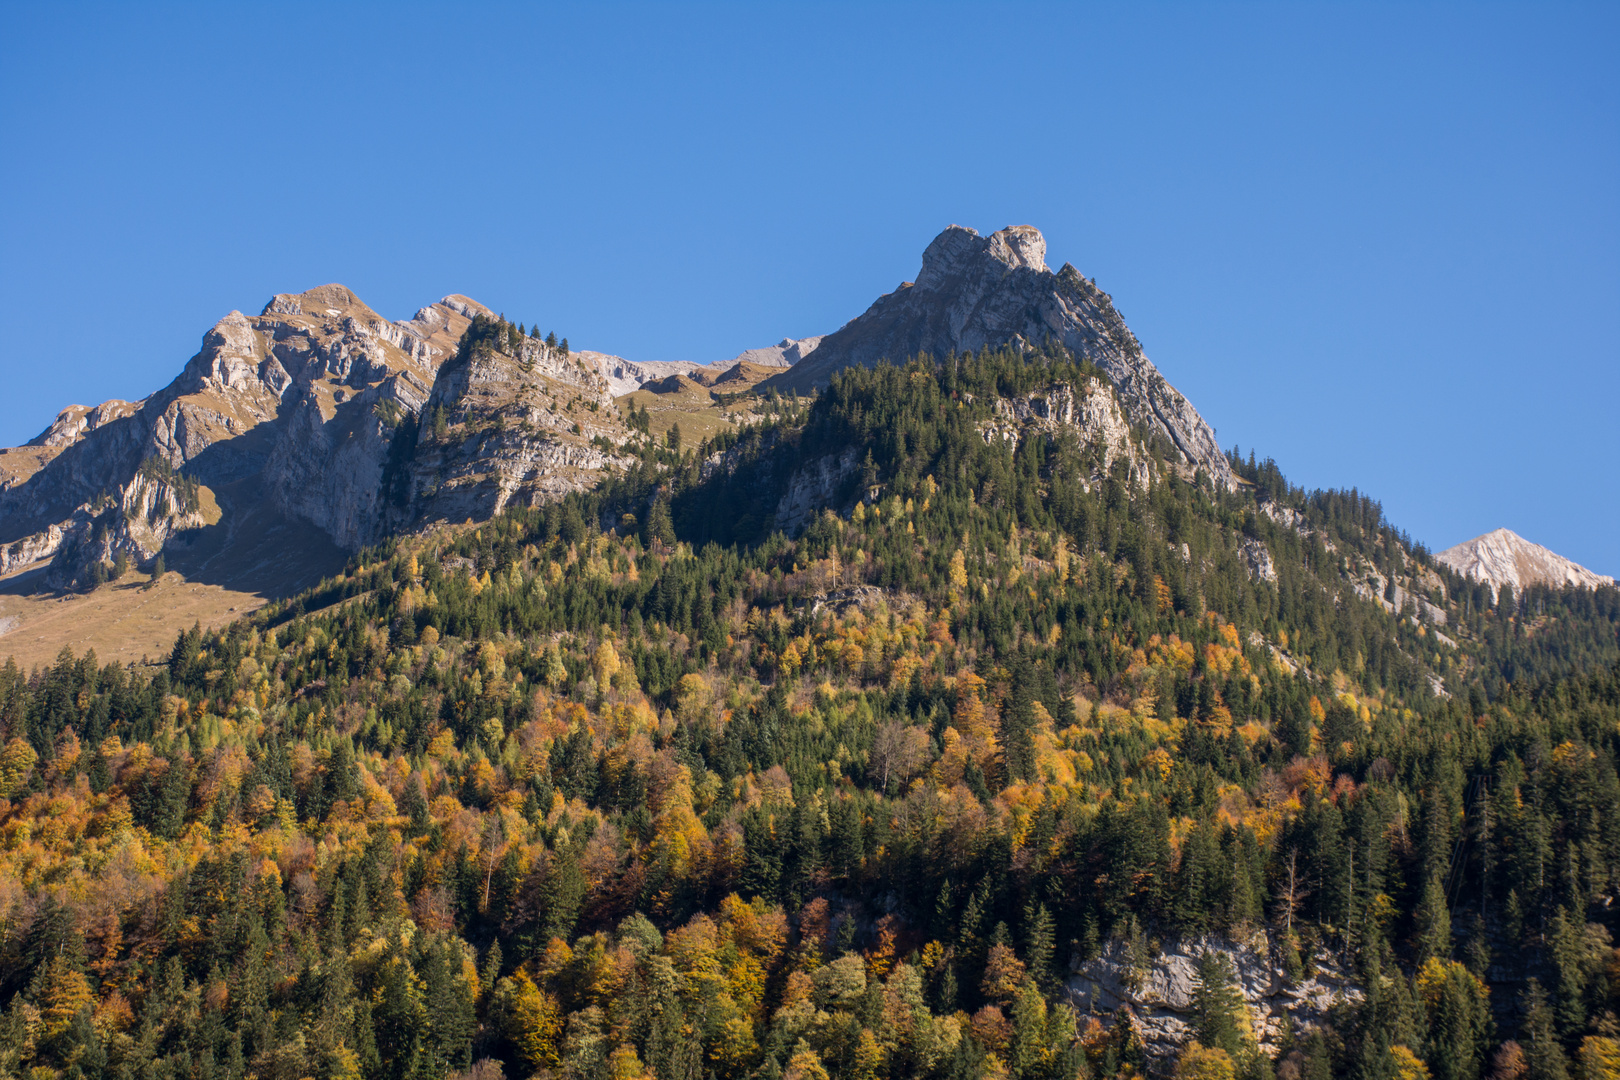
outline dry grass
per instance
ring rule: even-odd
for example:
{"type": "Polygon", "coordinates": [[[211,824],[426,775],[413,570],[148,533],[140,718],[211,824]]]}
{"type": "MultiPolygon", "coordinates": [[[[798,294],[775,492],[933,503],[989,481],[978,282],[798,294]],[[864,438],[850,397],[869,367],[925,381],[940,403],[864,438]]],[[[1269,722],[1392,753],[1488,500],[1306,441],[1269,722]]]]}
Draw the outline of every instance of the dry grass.
{"type": "Polygon", "coordinates": [[[166,659],[178,632],[199,622],[206,628],[222,625],[265,604],[264,597],[185,580],[177,573],[168,573],[156,586],[146,590],[147,575],[135,573],[83,595],[47,593],[37,581],[39,570],[0,582],[0,645],[0,664],[10,655],[23,670],[51,664],[65,645],[79,655],[92,648],[102,663],[166,659]]]}
{"type": "Polygon", "coordinates": [[[716,394],[736,395],[745,394],[757,383],[782,370],[749,364],[742,364],[716,378],[704,374],[714,382],[713,389],[689,377],[679,377],[673,381],[680,389],[662,393],[641,389],[615,399],[626,416],[633,407],[645,409],[649,413],[650,434],[661,443],[670,428],[679,423],[684,446],[694,446],[720,432],[757,419],[751,408],[757,403],[751,396],[739,400],[731,406],[722,407],[716,399],[716,394]]]}

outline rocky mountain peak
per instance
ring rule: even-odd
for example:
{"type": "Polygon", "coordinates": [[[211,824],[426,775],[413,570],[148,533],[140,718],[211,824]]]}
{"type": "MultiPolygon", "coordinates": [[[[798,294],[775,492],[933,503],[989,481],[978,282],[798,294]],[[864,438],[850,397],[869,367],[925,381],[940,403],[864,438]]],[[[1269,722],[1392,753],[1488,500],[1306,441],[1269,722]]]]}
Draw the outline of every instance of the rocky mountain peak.
{"type": "Polygon", "coordinates": [[[380,318],[347,287],[336,283],[319,286],[298,294],[276,294],[262,311],[260,315],[307,315],[318,318],[351,314],[369,319],[380,318]]]}
{"type": "Polygon", "coordinates": [[[1011,269],[1027,269],[1045,273],[1046,242],[1039,230],[1027,225],[1007,227],[983,238],[976,230],[952,224],[936,237],[923,254],[923,265],[913,287],[927,291],[940,290],[949,287],[953,281],[977,273],[1001,274],[1011,269]]]}
{"type": "Polygon", "coordinates": [[[133,403],[117,399],[111,399],[94,407],[73,404],[64,409],[44,431],[26,444],[27,446],[60,449],[73,444],[89,432],[111,421],[131,414],[136,407],[133,403]]]}
{"type": "Polygon", "coordinates": [[[802,391],[824,386],[843,367],[905,361],[921,353],[941,359],[951,354],[1008,346],[1027,349],[1051,342],[1096,365],[1112,380],[1130,421],[1165,438],[1189,467],[1203,468],[1216,482],[1229,486],[1236,482],[1211,428],[1150,361],[1106,294],[1067,264],[1056,274],[1047,267],[1045,237],[1029,225],[1006,227],[986,237],[969,228],[951,224],[927,246],[916,282],[881,297],[864,313],[821,341],[814,352],[762,387],[802,391]]]}
{"type": "Polygon", "coordinates": [[[83,582],[90,569],[122,552],[142,564],[202,526],[196,510],[217,492],[231,532],[247,513],[313,523],[337,545],[353,548],[383,527],[377,484],[397,429],[414,420],[472,318],[489,309],[455,293],[423,309],[409,322],[389,322],[342,284],[326,284],[303,292],[276,294],[256,317],[231,310],[203,335],[201,347],[171,384],[138,403],[110,402],[91,410],[76,405],[64,411],[26,453],[8,452],[0,466],[0,572],[47,557],[53,560],[47,580],[57,586],[83,582]]]}
{"type": "Polygon", "coordinates": [[[1542,546],[1529,541],[1505,528],[1499,528],[1438,553],[1436,559],[1465,576],[1490,584],[1494,596],[1506,584],[1519,591],[1529,585],[1573,586],[1591,588],[1616,585],[1614,578],[1596,573],[1542,546]]]}

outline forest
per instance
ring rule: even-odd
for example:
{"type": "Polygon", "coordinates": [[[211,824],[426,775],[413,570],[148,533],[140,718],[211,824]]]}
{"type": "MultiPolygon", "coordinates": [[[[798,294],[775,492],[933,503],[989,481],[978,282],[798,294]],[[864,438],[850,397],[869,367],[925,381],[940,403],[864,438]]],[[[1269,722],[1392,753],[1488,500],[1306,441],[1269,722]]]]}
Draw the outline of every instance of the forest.
{"type": "Polygon", "coordinates": [[[1613,942],[1620,877],[1620,590],[1491,590],[1439,566],[1362,492],[1300,490],[1271,462],[1233,452],[1234,491],[1182,466],[1166,441],[1138,429],[1120,446],[1045,427],[1010,442],[985,436],[1001,402],[1041,392],[1112,393],[1100,373],[1057,349],[847,369],[816,399],[773,403],[769,421],[688,449],[643,443],[637,463],[591,492],[360,552],[341,576],[217,631],[182,633],[164,663],[119,666],[65,651],[49,669],[0,668],[0,1076],[218,1078],[1019,1078],[1057,1080],[1173,1074],[1183,1080],[1592,1080],[1620,1076],[1620,953],[1613,942]],[[1340,970],[1354,987],[1306,1023],[1264,1029],[1225,948],[1202,949],[1188,1036],[1171,1055],[1151,1048],[1131,1007],[1098,1013],[1077,1004],[1075,972],[1122,955],[1127,985],[1177,941],[1248,943],[1292,986],[1340,970]],[[846,454],[851,464],[805,529],[789,536],[775,514],[797,477],[846,454]]]}

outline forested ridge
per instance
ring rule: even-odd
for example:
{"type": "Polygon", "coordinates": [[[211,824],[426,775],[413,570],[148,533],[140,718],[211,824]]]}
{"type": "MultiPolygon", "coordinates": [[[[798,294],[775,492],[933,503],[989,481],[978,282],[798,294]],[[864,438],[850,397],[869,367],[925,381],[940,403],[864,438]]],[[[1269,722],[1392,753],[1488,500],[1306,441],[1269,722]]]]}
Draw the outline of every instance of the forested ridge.
{"type": "Polygon", "coordinates": [[[643,444],[637,464],[585,495],[364,551],[340,578],[216,632],[182,634],[166,664],[117,666],[66,653],[49,670],[0,669],[0,1076],[307,1077],[1114,1077],[1162,1070],[1207,1080],[1587,1080],[1620,1075],[1620,956],[1612,942],[1620,874],[1620,592],[1538,588],[1499,596],[1438,566],[1359,492],[1303,492],[1268,461],[1230,456],[1243,484],[1229,492],[1176,466],[1173,449],[1133,431],[1124,449],[1045,427],[1010,444],[984,435],[1000,400],[1105,381],[1061,352],[1034,350],[845,370],[815,402],[773,402],[773,421],[686,451],[643,444]],[[1262,1033],[1218,950],[1200,964],[1193,1039],[1172,1059],[1149,1059],[1133,1013],[1081,1014],[1070,1004],[1069,975],[1113,947],[1144,967],[1167,941],[1253,942],[1292,984],[1331,964],[1359,987],[1310,1025],[1262,1033]],[[854,452],[828,507],[796,538],[774,530],[775,506],[806,468],[854,452]]]}

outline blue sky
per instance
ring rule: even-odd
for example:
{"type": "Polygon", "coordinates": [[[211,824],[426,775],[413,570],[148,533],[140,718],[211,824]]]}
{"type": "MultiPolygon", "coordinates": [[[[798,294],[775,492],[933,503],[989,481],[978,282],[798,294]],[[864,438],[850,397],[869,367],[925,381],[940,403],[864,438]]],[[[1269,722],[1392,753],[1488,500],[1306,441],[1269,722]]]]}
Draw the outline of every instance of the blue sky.
{"type": "Polygon", "coordinates": [[[340,280],[392,319],[455,291],[589,347],[643,360],[716,360],[753,346],[834,329],[917,270],[921,251],[944,225],[1041,227],[1053,266],[1069,260],[1109,292],[1150,355],[1216,427],[1223,445],[1253,446],[1305,486],[1358,487],[1382,500],[1392,520],[1435,550],[1503,525],[1602,572],[1620,575],[1620,5],[1607,4],[765,5],[7,5],[0,13],[0,445],[26,441],[65,404],[144,396],[173,378],[213,322],[233,308],[255,313],[272,294],[340,280]]]}

